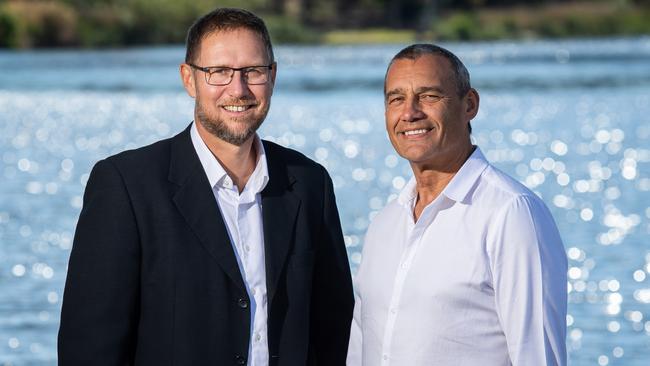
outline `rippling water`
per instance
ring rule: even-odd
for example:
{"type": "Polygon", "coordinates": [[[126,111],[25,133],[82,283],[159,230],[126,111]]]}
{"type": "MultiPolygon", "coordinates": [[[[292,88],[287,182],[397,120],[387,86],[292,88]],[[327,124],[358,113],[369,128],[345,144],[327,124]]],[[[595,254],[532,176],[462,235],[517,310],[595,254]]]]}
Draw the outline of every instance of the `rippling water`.
{"type": "MultiPolygon", "coordinates": [[[[481,111],[473,123],[473,138],[492,162],[540,194],[550,207],[558,223],[570,259],[568,337],[570,365],[649,365],[650,349],[650,38],[549,42],[446,44],[466,62],[481,97],[481,111]]],[[[87,175],[96,160],[125,149],[141,146],[182,130],[191,121],[193,103],[181,88],[177,67],[184,54],[182,47],[104,51],[60,51],[0,52],[0,311],[0,365],[52,365],[56,363],[56,336],[66,266],[87,175]]],[[[410,176],[410,168],[395,155],[384,132],[382,86],[386,63],[401,45],[350,47],[278,47],[279,74],[271,111],[260,135],[303,152],[325,165],[334,179],[352,270],[358,266],[365,229],[375,213],[398,193],[410,176]]]]}

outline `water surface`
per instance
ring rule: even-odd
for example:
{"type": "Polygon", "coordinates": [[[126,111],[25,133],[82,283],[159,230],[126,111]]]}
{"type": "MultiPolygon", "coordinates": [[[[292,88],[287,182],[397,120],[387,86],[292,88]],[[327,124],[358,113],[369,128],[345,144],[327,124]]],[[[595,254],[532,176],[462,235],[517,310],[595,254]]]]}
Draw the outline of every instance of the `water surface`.
{"type": "MultiPolygon", "coordinates": [[[[481,97],[481,110],[473,123],[473,138],[493,164],[514,176],[543,197],[557,221],[569,258],[569,306],[567,346],[571,365],[647,365],[650,358],[650,66],[650,38],[540,42],[445,44],[465,61],[481,97]]],[[[56,337],[66,266],[88,172],[97,160],[125,149],[138,147],[180,132],[191,121],[193,103],[181,87],[177,69],[185,51],[180,47],[102,51],[54,51],[0,52],[0,269],[0,365],[56,365],[56,337]]],[[[386,63],[404,45],[277,47],[278,78],[271,111],[260,132],[261,136],[301,151],[326,166],[333,177],[352,269],[358,266],[365,231],[373,216],[401,189],[410,176],[410,169],[393,151],[384,132],[382,88],[386,63]]]]}

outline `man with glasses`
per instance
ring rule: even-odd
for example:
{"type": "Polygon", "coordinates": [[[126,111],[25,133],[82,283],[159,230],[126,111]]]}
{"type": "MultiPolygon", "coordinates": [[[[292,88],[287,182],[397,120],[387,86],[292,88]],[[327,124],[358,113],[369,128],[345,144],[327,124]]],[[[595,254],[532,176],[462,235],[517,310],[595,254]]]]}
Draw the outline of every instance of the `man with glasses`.
{"type": "Polygon", "coordinates": [[[179,69],[185,90],[195,101],[194,122],[182,133],[149,146],[107,158],[95,165],[88,181],[69,264],[59,334],[59,365],[344,365],[353,303],[349,269],[330,177],[324,168],[298,153],[258,138],[256,131],[267,115],[277,70],[269,35],[263,21],[250,12],[237,9],[218,9],[200,18],[188,31],[186,59],[179,69]]]}

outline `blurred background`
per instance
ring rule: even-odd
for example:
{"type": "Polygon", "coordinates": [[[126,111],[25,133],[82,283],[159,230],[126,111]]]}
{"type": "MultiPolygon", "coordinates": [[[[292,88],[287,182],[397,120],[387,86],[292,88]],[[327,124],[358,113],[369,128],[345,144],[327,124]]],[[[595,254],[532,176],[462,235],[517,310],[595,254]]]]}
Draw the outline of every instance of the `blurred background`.
{"type": "Polygon", "coordinates": [[[328,44],[355,43],[412,42],[417,39],[430,40],[482,40],[610,36],[615,35],[637,35],[650,33],[650,0],[603,0],[599,1],[543,0],[313,0],[31,0],[0,0],[0,46],[11,48],[52,47],[118,47],[140,45],[183,43],[186,30],[197,17],[217,7],[243,7],[263,16],[276,43],[323,43],[328,44]]]}
{"type": "Polygon", "coordinates": [[[189,25],[198,16],[218,6],[243,6],[265,17],[275,42],[279,72],[271,110],[259,133],[262,137],[301,151],[327,167],[333,177],[352,271],[360,263],[364,232],[375,214],[401,190],[411,175],[410,168],[392,150],[384,130],[382,85],[387,61],[404,46],[417,41],[436,42],[456,53],[464,61],[481,96],[481,110],[473,124],[473,140],[496,166],[520,180],[544,199],[559,225],[569,260],[569,305],[567,346],[571,366],[608,365],[648,366],[650,358],[650,1],[495,1],[357,0],[335,1],[297,0],[245,0],[216,2],[205,0],[112,0],[2,1],[0,7],[0,365],[55,365],[58,322],[67,263],[87,176],[93,164],[106,156],[177,134],[192,121],[193,101],[183,91],[177,69],[184,56],[183,38],[189,25]]]}

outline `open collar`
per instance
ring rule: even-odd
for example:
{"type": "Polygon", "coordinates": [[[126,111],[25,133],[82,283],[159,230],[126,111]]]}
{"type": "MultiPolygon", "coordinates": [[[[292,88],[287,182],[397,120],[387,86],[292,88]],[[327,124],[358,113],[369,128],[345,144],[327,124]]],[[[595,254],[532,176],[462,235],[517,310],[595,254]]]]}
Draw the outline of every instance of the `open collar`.
{"type": "MultiPolygon", "coordinates": [[[[478,146],[465,162],[443,190],[440,195],[456,202],[468,203],[471,193],[483,171],[487,168],[489,164],[478,146]]],[[[411,177],[398,196],[398,203],[407,209],[412,210],[417,196],[417,183],[415,177],[411,177]]]]}

